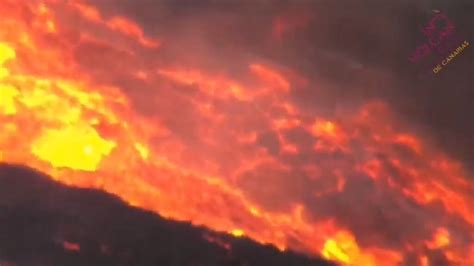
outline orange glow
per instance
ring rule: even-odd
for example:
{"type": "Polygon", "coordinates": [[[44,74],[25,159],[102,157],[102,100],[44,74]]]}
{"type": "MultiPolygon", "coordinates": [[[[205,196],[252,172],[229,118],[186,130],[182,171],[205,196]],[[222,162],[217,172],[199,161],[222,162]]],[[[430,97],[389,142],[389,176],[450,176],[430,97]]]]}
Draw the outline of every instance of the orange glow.
{"type": "Polygon", "coordinates": [[[421,259],[421,266],[429,266],[429,262],[428,257],[424,256],[422,256],[421,259]]]}
{"type": "Polygon", "coordinates": [[[38,14],[38,16],[34,23],[39,27],[43,27],[48,33],[56,33],[57,31],[56,25],[54,21],[54,18],[51,12],[48,8],[44,3],[41,3],[37,6],[36,10],[38,14]]]}
{"type": "Polygon", "coordinates": [[[323,152],[339,150],[346,150],[346,137],[344,131],[335,123],[331,121],[322,119],[316,119],[316,120],[310,129],[314,136],[318,137],[318,140],[315,145],[315,150],[323,152]]]}
{"type": "Polygon", "coordinates": [[[318,121],[314,124],[313,129],[316,135],[327,136],[332,137],[336,136],[336,127],[334,123],[330,121],[318,121]]]}
{"type": "Polygon", "coordinates": [[[400,134],[396,136],[395,141],[396,142],[402,144],[404,144],[411,148],[414,151],[418,153],[422,152],[421,151],[421,148],[419,143],[417,139],[412,136],[411,136],[404,134],[400,134]]]}
{"type": "Polygon", "coordinates": [[[126,19],[119,17],[113,17],[107,22],[107,26],[112,29],[115,30],[119,31],[127,35],[135,38],[138,39],[141,44],[147,47],[152,47],[152,48],[160,46],[159,45],[158,41],[151,40],[145,37],[141,29],[135,24],[126,19]]]}
{"type": "Polygon", "coordinates": [[[88,20],[95,23],[102,24],[106,25],[108,28],[119,32],[135,39],[141,44],[146,47],[152,48],[156,48],[160,45],[159,41],[155,40],[145,37],[143,32],[141,28],[133,22],[125,18],[121,17],[113,17],[107,20],[103,18],[102,14],[94,7],[83,3],[80,1],[70,1],[69,5],[76,10],[82,16],[88,20]]]}
{"type": "Polygon", "coordinates": [[[98,23],[102,21],[101,15],[97,9],[95,7],[80,3],[79,1],[70,1],[69,4],[76,9],[83,16],[89,20],[98,23]]]}
{"type": "Polygon", "coordinates": [[[251,94],[246,91],[237,83],[233,81],[226,79],[222,77],[208,77],[204,75],[198,71],[188,70],[159,70],[157,73],[172,80],[179,83],[189,85],[202,85],[198,87],[205,93],[222,98],[234,97],[240,100],[247,101],[252,98],[251,94]]]}
{"type": "Polygon", "coordinates": [[[274,86],[275,87],[280,89],[286,92],[290,90],[290,85],[288,81],[280,74],[274,70],[271,69],[262,65],[256,64],[251,64],[250,68],[258,77],[274,86]]]}
{"type": "MultiPolygon", "coordinates": [[[[312,255],[319,255],[345,265],[362,266],[400,266],[406,253],[413,252],[418,263],[429,263],[426,250],[435,249],[460,266],[474,264],[474,242],[473,186],[462,164],[426,144],[422,136],[410,133],[383,102],[368,102],[344,117],[330,118],[305,110],[290,99],[293,81],[285,74],[259,62],[251,62],[243,66],[241,76],[198,67],[181,66],[179,61],[169,65],[162,63],[149,67],[141,64],[149,54],[139,57],[141,53],[159,45],[158,39],[146,37],[139,24],[119,14],[107,17],[97,7],[70,0],[67,5],[51,4],[17,6],[21,1],[0,1],[0,162],[25,164],[48,174],[55,180],[71,186],[99,189],[116,195],[130,205],[149,210],[173,220],[186,221],[238,237],[248,237],[258,242],[271,244],[281,250],[292,249],[312,255]],[[110,45],[110,49],[124,50],[123,39],[139,45],[130,45],[131,62],[112,56],[113,67],[100,61],[84,66],[78,61],[77,50],[83,45],[88,56],[90,39],[110,45]],[[108,78],[113,81],[125,73],[133,88],[107,83],[108,78]],[[64,21],[74,13],[86,27],[79,29],[76,22],[64,21]],[[393,146],[406,146],[411,158],[393,146]],[[357,177],[364,182],[362,188],[353,188],[357,177]],[[23,7],[33,18],[25,21],[23,7]],[[407,237],[407,232],[421,234],[407,237]]],[[[232,249],[229,244],[212,236],[204,236],[208,241],[232,249]]],[[[63,242],[64,249],[79,251],[79,244],[63,242]]]]}
{"type": "Polygon", "coordinates": [[[428,245],[429,247],[434,249],[441,248],[448,246],[450,243],[450,236],[448,231],[444,228],[438,228],[434,236],[433,240],[428,242],[428,245]]]}

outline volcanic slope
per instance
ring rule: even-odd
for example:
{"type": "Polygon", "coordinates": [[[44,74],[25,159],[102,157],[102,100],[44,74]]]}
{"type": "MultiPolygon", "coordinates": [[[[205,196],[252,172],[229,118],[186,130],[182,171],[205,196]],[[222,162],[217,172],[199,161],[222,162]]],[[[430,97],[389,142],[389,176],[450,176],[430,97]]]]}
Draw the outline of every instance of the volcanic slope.
{"type": "Polygon", "coordinates": [[[137,265],[216,266],[237,265],[258,266],[270,265],[315,266],[328,266],[332,264],[321,259],[311,258],[290,252],[281,252],[270,246],[262,246],[246,238],[238,238],[225,234],[213,232],[204,228],[194,227],[187,223],[166,220],[155,214],[129,206],[115,196],[97,190],[72,188],[53,181],[45,175],[29,168],[17,165],[0,164],[0,265],[17,266],[63,265],[74,266],[137,265]]]}

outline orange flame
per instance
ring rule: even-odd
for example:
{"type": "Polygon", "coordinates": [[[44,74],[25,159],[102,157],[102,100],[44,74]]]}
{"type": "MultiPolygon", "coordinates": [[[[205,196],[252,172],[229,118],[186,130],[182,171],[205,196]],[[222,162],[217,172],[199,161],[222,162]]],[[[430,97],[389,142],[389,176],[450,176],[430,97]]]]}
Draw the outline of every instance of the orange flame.
{"type": "MultiPolygon", "coordinates": [[[[384,103],[370,103],[339,122],[302,112],[285,97],[292,89],[292,80],[271,67],[258,63],[248,64],[249,73],[259,82],[251,84],[236,81],[226,75],[216,75],[200,69],[162,68],[155,73],[135,72],[144,83],[159,77],[168,81],[194,87],[202,97],[244,103],[257,112],[268,109],[273,111],[262,114],[282,148],[274,153],[258,145],[260,132],[239,130],[239,118],[231,120],[237,134],[229,134],[227,142],[210,137],[202,139],[207,148],[219,155],[215,162],[210,156],[192,164],[197,157],[159,120],[144,116],[135,111],[129,98],[120,88],[95,81],[88,72],[79,68],[71,53],[76,45],[68,27],[58,17],[57,9],[64,8],[64,12],[78,12],[83,19],[107,31],[127,36],[148,49],[157,49],[159,42],[145,36],[138,24],[119,16],[105,18],[98,9],[75,1],[65,7],[52,3],[19,7],[17,1],[0,1],[0,161],[27,164],[51,175],[54,179],[66,184],[81,187],[101,189],[117,195],[131,205],[150,210],[172,219],[188,221],[240,237],[245,236],[262,243],[270,243],[282,250],[289,248],[324,257],[348,265],[400,265],[406,252],[415,251],[421,264],[428,265],[430,259],[423,248],[441,251],[450,261],[464,265],[474,262],[473,230],[474,226],[472,185],[460,163],[429,147],[418,136],[395,129],[396,121],[384,103]],[[295,128],[302,129],[314,140],[312,149],[319,154],[346,154],[355,166],[326,160],[334,169],[325,169],[317,162],[303,168],[314,182],[321,182],[322,191],[314,192],[314,201],[331,193],[345,193],[352,173],[363,174],[372,178],[375,187],[386,185],[397,195],[426,208],[434,207],[447,210],[439,222],[444,226],[427,225],[435,228],[435,233],[413,243],[387,245],[380,240],[378,245],[370,244],[361,233],[350,230],[349,222],[333,217],[310,217],[310,207],[297,202],[283,211],[270,208],[237,184],[242,181],[242,173],[262,165],[275,165],[284,172],[291,172],[291,166],[278,163],[276,156],[296,156],[308,147],[294,143],[287,132],[295,128]],[[391,148],[394,144],[406,147],[418,156],[416,161],[405,158],[391,148]],[[224,157],[244,153],[246,158],[237,157],[230,170],[218,171],[220,162],[225,165],[224,157]],[[157,138],[166,138],[170,141],[159,146],[152,141],[157,138]],[[364,145],[356,150],[349,142],[355,139],[364,145]],[[33,20],[22,20],[25,7],[33,20]],[[459,227],[453,226],[450,217],[463,223],[459,227]],[[334,183],[326,183],[326,176],[336,176],[334,183]],[[394,179],[394,172],[403,177],[402,181],[394,179]],[[376,155],[382,149],[388,159],[376,155]],[[467,228],[466,238],[458,233],[467,228]],[[255,100],[262,104],[252,107],[255,100]],[[271,96],[279,100],[271,103],[271,96]]],[[[202,130],[204,136],[213,136],[225,117],[212,102],[194,101],[197,110],[211,122],[202,130]]],[[[276,188],[270,179],[266,188],[259,188],[258,195],[276,188]]],[[[79,245],[63,242],[66,249],[79,250],[79,245]]],[[[260,125],[253,113],[247,117],[253,124],[260,125]]],[[[366,221],[363,225],[374,230],[377,224],[366,221]]],[[[348,212],[352,207],[333,202],[335,208],[346,207],[348,212]]],[[[380,192],[374,191],[374,199],[378,199],[380,192]]],[[[365,202],[369,206],[378,202],[365,202]]],[[[372,240],[381,237],[371,235],[372,240]]]]}

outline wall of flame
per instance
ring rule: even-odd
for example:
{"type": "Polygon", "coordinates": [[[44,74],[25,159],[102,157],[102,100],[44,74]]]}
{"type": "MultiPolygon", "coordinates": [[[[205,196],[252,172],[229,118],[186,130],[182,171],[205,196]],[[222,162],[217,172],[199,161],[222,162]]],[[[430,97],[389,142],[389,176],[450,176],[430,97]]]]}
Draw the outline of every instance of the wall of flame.
{"type": "MultiPolygon", "coordinates": [[[[262,243],[270,243],[283,250],[288,248],[334,260],[344,265],[450,265],[472,265],[474,261],[474,186],[461,162],[455,161],[405,126],[384,101],[372,101],[334,115],[324,115],[299,105],[290,97],[291,91],[303,86],[312,86],[317,91],[320,86],[296,71],[261,60],[250,61],[241,66],[238,75],[178,60],[150,65],[154,55],[174,44],[164,36],[149,37],[134,20],[118,14],[107,14],[92,5],[77,1],[23,1],[1,0],[0,9],[0,161],[27,164],[47,173],[60,182],[74,186],[101,189],[116,195],[131,205],[154,211],[170,219],[189,221],[240,237],[246,236],[262,243]]],[[[270,33],[281,39],[285,31],[304,23],[279,18],[270,33]]]]}

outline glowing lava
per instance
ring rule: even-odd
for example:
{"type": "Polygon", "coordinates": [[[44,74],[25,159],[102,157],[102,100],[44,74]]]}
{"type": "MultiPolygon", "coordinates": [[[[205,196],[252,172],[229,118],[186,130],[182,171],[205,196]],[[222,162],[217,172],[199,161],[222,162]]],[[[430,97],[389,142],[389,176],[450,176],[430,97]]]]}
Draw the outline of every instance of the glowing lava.
{"type": "MultiPolygon", "coordinates": [[[[249,62],[245,79],[237,80],[230,75],[185,67],[157,67],[155,71],[129,73],[130,77],[152,83],[149,87],[168,92],[156,97],[150,92],[148,101],[166,95],[172,100],[187,102],[181,106],[161,100],[153,116],[139,112],[124,88],[96,80],[92,70],[82,67],[74,55],[82,43],[112,43],[110,47],[138,57],[141,50],[158,49],[160,41],[146,36],[139,26],[129,19],[118,15],[108,18],[93,6],[48,1],[39,5],[32,2],[0,1],[0,161],[26,164],[47,173],[60,182],[74,186],[101,189],[117,195],[129,204],[154,211],[168,218],[188,221],[240,237],[249,237],[261,243],[270,243],[281,249],[289,248],[330,259],[346,265],[396,265],[413,257],[420,265],[433,261],[429,252],[437,252],[454,266],[474,264],[474,246],[473,185],[462,166],[405,129],[387,105],[381,102],[368,103],[338,120],[302,110],[287,97],[295,81],[276,68],[259,62],[249,62]],[[91,28],[100,30],[100,34],[76,28],[63,14],[74,14],[91,28]],[[294,131],[307,138],[309,145],[291,136],[294,131]],[[196,118],[185,111],[192,107],[196,118]],[[192,132],[193,139],[180,136],[192,132]],[[186,92],[183,97],[175,87],[186,92]]],[[[64,242],[65,249],[80,252],[80,247],[73,243],[64,242]]]]}

